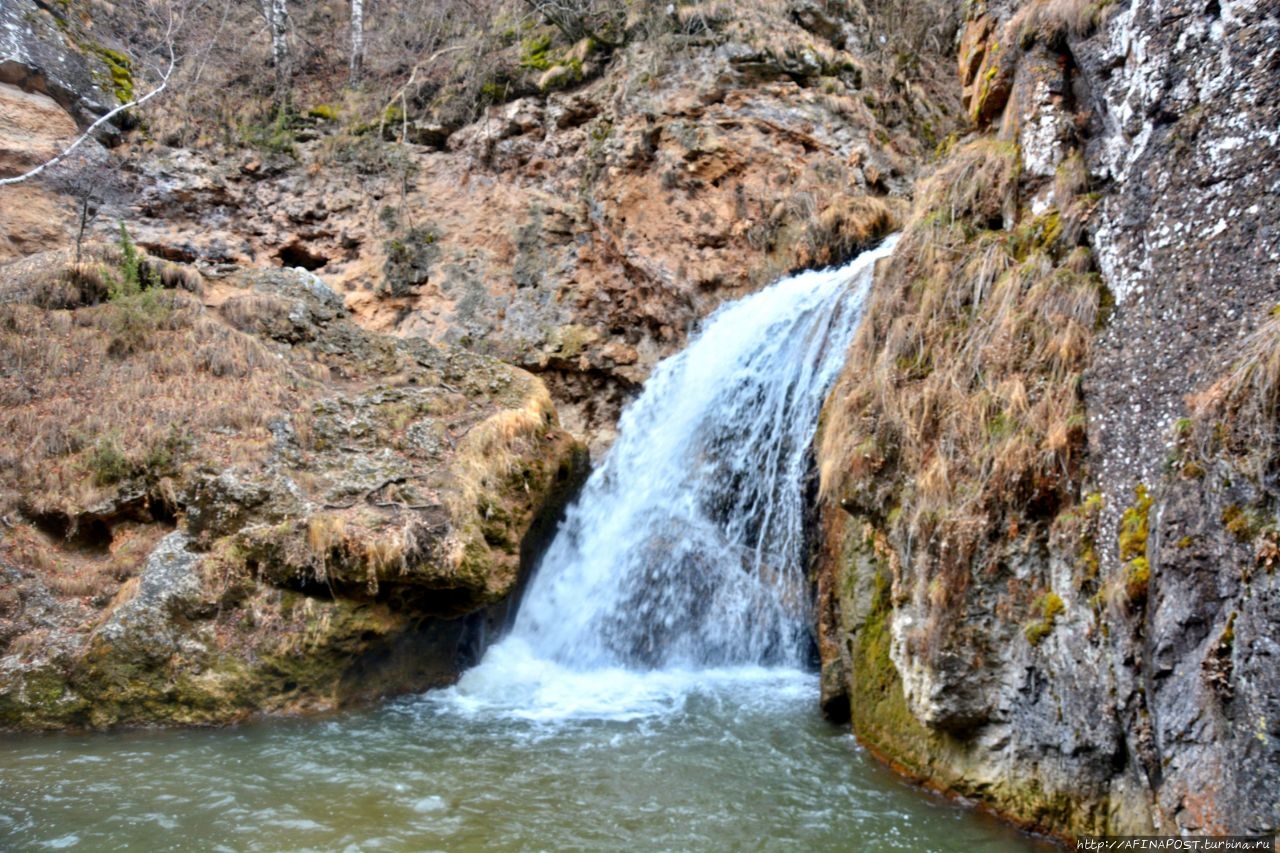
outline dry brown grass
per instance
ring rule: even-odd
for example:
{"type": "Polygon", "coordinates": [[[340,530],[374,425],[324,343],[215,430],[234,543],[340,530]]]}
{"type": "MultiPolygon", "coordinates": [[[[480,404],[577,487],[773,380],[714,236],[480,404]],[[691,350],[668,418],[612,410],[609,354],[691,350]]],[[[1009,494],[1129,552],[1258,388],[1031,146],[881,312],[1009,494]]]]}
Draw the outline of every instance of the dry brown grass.
{"type": "Polygon", "coordinates": [[[168,531],[165,527],[125,522],[116,526],[110,543],[103,547],[83,547],[65,542],[24,524],[9,528],[0,544],[0,556],[36,575],[45,589],[59,597],[89,599],[99,606],[116,594],[124,583],[134,577],[156,543],[168,531]]]}
{"type": "Polygon", "coordinates": [[[286,318],[293,303],[287,298],[273,294],[252,291],[228,299],[221,307],[221,313],[228,322],[238,330],[249,332],[271,328],[278,318],[286,318]]]}
{"type": "Polygon", "coordinates": [[[332,560],[343,560],[355,540],[348,529],[346,520],[343,516],[333,513],[318,513],[307,519],[306,542],[315,560],[314,571],[315,579],[321,582],[328,582],[330,574],[329,569],[332,560]]]}
{"type": "Polygon", "coordinates": [[[319,513],[308,518],[306,539],[313,558],[312,569],[315,581],[332,584],[339,575],[347,578],[362,577],[368,595],[378,595],[379,579],[404,575],[408,570],[410,561],[418,557],[415,521],[410,520],[402,524],[390,523],[384,518],[375,517],[361,518],[361,513],[319,513]]]}
{"type": "Polygon", "coordinates": [[[516,471],[519,460],[530,456],[549,429],[558,424],[553,402],[547,389],[540,381],[534,380],[535,384],[520,407],[502,410],[473,427],[460,443],[455,468],[461,486],[451,507],[456,517],[465,518],[477,512],[476,504],[481,492],[500,492],[504,482],[516,471]]]}
{"type": "Polygon", "coordinates": [[[1207,390],[1190,398],[1194,429],[1185,437],[1193,440],[1202,462],[1221,450],[1235,458],[1236,464],[1260,482],[1264,480],[1269,467],[1274,466],[1280,442],[1280,305],[1276,305],[1255,331],[1242,341],[1231,369],[1207,390]]]}
{"type": "Polygon", "coordinates": [[[1116,8],[1115,0],[1037,0],[1022,7],[1009,23],[1009,31],[1016,34],[1018,42],[1025,47],[1035,42],[1055,47],[1061,44],[1067,36],[1078,38],[1088,37],[1103,25],[1116,8]]]}
{"type": "MultiPolygon", "coordinates": [[[[56,251],[30,257],[5,269],[4,281],[0,283],[0,303],[23,302],[49,309],[70,309],[94,305],[108,300],[110,293],[110,281],[120,268],[124,257],[121,248],[115,244],[93,243],[84,245],[78,254],[72,250],[56,251]]],[[[204,292],[204,280],[199,271],[192,267],[149,256],[139,251],[139,276],[144,281],[153,283],[161,289],[180,290],[198,295],[204,292]]]]}
{"type": "Polygon", "coordinates": [[[799,264],[806,267],[838,265],[875,244],[899,227],[903,205],[900,200],[893,200],[870,196],[840,196],[810,221],[804,239],[797,251],[799,264]]]}
{"type": "Polygon", "coordinates": [[[949,224],[962,224],[971,229],[994,230],[1011,226],[1018,214],[1018,182],[1021,172],[1021,160],[1016,144],[984,136],[952,150],[942,164],[921,183],[917,190],[916,217],[949,224]]]}
{"type": "Polygon", "coordinates": [[[850,355],[850,365],[833,393],[822,438],[822,490],[848,506],[891,515],[898,532],[920,542],[943,541],[943,556],[957,565],[964,563],[985,536],[996,535],[1015,516],[1050,518],[1074,497],[1085,428],[1079,386],[1099,308],[1101,291],[1097,276],[1083,267],[1079,246],[1064,240],[1060,213],[1052,210],[1040,217],[1017,220],[1017,149],[984,139],[957,150],[919,189],[915,214],[882,277],[850,355]]]}
{"type": "Polygon", "coordinates": [[[115,494],[125,481],[143,485],[158,500],[164,500],[164,482],[187,464],[252,460],[271,438],[266,426],[273,414],[293,408],[301,390],[295,376],[258,341],[233,330],[208,315],[198,300],[181,290],[150,290],[116,301],[67,309],[46,309],[25,301],[0,304],[0,508],[0,512],[58,513],[72,517],[115,494]]]}

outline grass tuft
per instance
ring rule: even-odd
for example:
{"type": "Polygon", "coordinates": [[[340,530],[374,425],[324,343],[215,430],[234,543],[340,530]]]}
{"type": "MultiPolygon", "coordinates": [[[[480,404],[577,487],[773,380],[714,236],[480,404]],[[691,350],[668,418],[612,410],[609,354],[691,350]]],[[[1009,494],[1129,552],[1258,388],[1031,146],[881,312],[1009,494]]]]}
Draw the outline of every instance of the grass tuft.
{"type": "Polygon", "coordinates": [[[936,551],[944,571],[939,596],[948,601],[960,595],[973,554],[1020,522],[1048,521],[1076,501],[1085,441],[1085,420],[1080,385],[1101,303],[1101,282],[1078,255],[1086,251],[1057,226],[1053,210],[1039,217],[1018,219],[1019,154],[1015,146],[983,138],[954,149],[935,175],[918,186],[916,207],[892,258],[883,270],[850,353],[849,365],[830,397],[821,438],[821,490],[850,510],[886,519],[898,540],[936,551]]]}

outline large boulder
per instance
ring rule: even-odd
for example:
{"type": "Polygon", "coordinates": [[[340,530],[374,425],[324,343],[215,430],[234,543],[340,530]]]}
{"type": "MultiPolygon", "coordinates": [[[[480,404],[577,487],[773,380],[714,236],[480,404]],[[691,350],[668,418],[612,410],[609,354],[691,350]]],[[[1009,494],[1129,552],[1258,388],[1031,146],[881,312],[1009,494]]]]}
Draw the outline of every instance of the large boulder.
{"type": "MultiPolygon", "coordinates": [[[[76,290],[39,272],[57,259],[46,256],[9,269],[0,385],[12,411],[0,456],[13,476],[5,494],[0,559],[13,590],[0,610],[0,726],[29,728],[233,720],[255,712],[324,708],[445,683],[478,653],[485,635],[500,624],[511,597],[587,468],[585,449],[560,428],[546,388],[533,376],[482,356],[366,333],[349,321],[340,299],[305,271],[264,271],[203,283],[188,269],[183,284],[202,290],[204,303],[183,290],[148,290],[95,305],[90,282],[76,290]],[[25,341],[36,331],[83,366],[71,379],[12,372],[25,341]],[[30,459],[31,432],[48,434],[47,413],[71,401],[93,398],[96,414],[64,425],[71,440],[30,459]]],[[[184,267],[148,262],[175,282],[184,267]]]]}

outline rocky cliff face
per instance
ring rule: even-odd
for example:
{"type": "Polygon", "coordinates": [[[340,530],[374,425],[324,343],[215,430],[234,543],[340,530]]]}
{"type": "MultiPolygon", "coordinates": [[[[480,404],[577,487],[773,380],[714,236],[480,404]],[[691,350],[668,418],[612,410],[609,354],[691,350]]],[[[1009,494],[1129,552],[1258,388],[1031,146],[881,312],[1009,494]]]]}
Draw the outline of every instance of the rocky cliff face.
{"type": "Polygon", "coordinates": [[[636,23],[627,43],[609,50],[568,44],[550,27],[539,27],[488,46],[495,68],[507,63],[540,83],[506,86],[471,124],[456,120],[457,102],[430,88],[397,101],[375,121],[348,112],[290,132],[274,151],[144,148],[135,151],[141,182],[136,230],[141,243],[167,257],[210,263],[305,265],[342,293],[365,326],[399,335],[461,345],[542,374],[570,426],[599,449],[608,443],[620,407],[659,359],[678,349],[691,328],[722,301],[762,286],[789,269],[839,262],[894,229],[917,164],[956,124],[955,92],[933,85],[934,53],[904,57],[899,39],[880,50],[870,20],[858,3],[705,4],[636,23]],[[582,69],[571,85],[546,73],[576,61],[582,69]]]}
{"type": "MultiPolygon", "coordinates": [[[[86,38],[81,48],[55,15],[34,2],[7,3],[0,11],[0,174],[7,176],[27,171],[60,153],[82,131],[117,102],[105,86],[111,79],[111,70],[102,57],[88,48],[99,47],[86,38]]],[[[0,261],[60,246],[74,230],[74,219],[66,210],[66,188],[53,181],[4,188],[0,210],[0,261]]],[[[80,162],[103,164],[107,153],[97,144],[84,147],[80,162]]],[[[98,137],[105,143],[118,142],[119,128],[106,123],[98,137]]]]}
{"type": "MultiPolygon", "coordinates": [[[[4,537],[0,546],[0,713],[9,726],[224,720],[258,709],[318,707],[445,679],[491,608],[518,583],[520,554],[581,472],[581,451],[554,424],[552,397],[572,430],[602,448],[635,385],[716,305],[795,267],[834,263],[901,224],[904,228],[823,422],[819,604],[824,706],[897,767],[1048,832],[1275,830],[1280,688],[1275,657],[1280,326],[1276,323],[1280,24],[1265,0],[998,0],[966,4],[952,58],[953,3],[754,2],[628,5],[624,36],[607,48],[536,23],[504,31],[465,58],[424,61],[389,101],[300,84],[297,114],[275,123],[227,107],[211,125],[197,121],[199,90],[105,158],[122,185],[98,227],[124,217],[169,289],[116,298],[119,253],[32,258],[3,271],[4,537]]],[[[56,7],[7,4],[1,96],[5,172],[42,159],[94,112],[78,100],[33,71],[31,33],[57,34],[56,7]]],[[[83,193],[74,181],[2,190],[6,259],[67,245],[83,193]]]]}
{"type": "Polygon", "coordinates": [[[820,575],[825,701],[880,753],[914,775],[982,801],[1014,819],[1053,832],[1270,832],[1277,827],[1276,667],[1272,656],[1278,515],[1275,303],[1280,296],[1276,247],[1280,24],[1268,3],[996,3],[971,5],[960,44],[960,79],[976,134],[959,142],[917,193],[912,218],[827,413],[823,450],[826,537],[820,575]]]}

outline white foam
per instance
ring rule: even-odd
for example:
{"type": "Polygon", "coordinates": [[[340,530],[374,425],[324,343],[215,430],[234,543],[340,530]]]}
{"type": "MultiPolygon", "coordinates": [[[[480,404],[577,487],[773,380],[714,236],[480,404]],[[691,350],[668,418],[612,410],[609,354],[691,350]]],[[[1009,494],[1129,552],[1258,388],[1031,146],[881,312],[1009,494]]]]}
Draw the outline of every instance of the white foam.
{"type": "Polygon", "coordinates": [[[428,694],[430,703],[464,716],[497,719],[512,719],[546,723],[592,720],[625,721],[668,716],[681,710],[692,695],[731,692],[745,703],[811,701],[815,676],[799,669],[744,666],[698,669],[677,667],[657,670],[633,670],[618,666],[581,670],[540,657],[522,638],[511,638],[490,649],[480,665],[468,671],[454,687],[428,694]]]}

